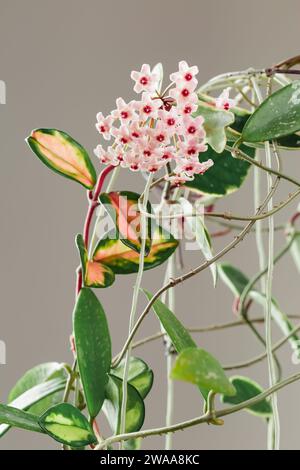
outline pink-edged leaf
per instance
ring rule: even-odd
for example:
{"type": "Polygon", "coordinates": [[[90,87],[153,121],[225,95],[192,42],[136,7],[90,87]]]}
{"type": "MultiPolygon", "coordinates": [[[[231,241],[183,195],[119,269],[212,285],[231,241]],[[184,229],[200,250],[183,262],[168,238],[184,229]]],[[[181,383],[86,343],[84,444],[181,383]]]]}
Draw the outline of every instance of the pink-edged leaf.
{"type": "Polygon", "coordinates": [[[87,252],[82,235],[78,234],[76,238],[76,244],[80,254],[83,283],[86,287],[104,288],[108,287],[113,284],[115,278],[115,274],[110,268],[110,267],[105,265],[100,262],[89,260],[87,252]]]}
{"type": "MultiPolygon", "coordinates": [[[[98,242],[93,255],[93,260],[101,263],[109,267],[116,274],[129,274],[138,272],[139,262],[139,254],[124,244],[114,236],[116,232],[113,230],[108,233],[98,242]]],[[[157,227],[153,235],[152,244],[150,252],[144,259],[144,270],[152,269],[166,261],[174,252],[178,245],[178,241],[168,232],[161,227],[157,227]]]]}
{"type": "MultiPolygon", "coordinates": [[[[138,203],[140,195],[136,193],[128,191],[122,191],[118,192],[102,193],[99,198],[100,201],[103,205],[108,213],[111,217],[116,228],[116,238],[118,238],[127,246],[139,253],[141,248],[140,219],[140,212],[138,208],[138,203]]],[[[145,254],[148,255],[151,248],[151,219],[147,218],[147,234],[145,254]]],[[[151,213],[151,205],[149,202],[147,206],[147,211],[151,213]]]]}
{"type": "Polygon", "coordinates": [[[55,129],[37,129],[32,131],[31,135],[26,139],[29,146],[42,162],[54,171],[66,177],[74,180],[78,182],[88,189],[92,189],[96,181],[96,173],[88,154],[86,150],[81,145],[65,132],[55,129]]]}

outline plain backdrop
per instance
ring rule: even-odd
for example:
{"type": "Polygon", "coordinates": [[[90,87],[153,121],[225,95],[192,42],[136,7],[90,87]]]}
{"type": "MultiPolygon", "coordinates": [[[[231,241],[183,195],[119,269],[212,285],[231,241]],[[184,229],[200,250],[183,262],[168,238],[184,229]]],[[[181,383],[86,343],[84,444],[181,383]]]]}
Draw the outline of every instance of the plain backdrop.
{"type": "MultiPolygon", "coordinates": [[[[78,261],[74,240],[75,234],[81,231],[87,204],[85,192],[80,186],[51,172],[34,157],[24,141],[32,129],[38,127],[55,127],[67,131],[86,147],[91,154],[99,139],[94,126],[96,113],[101,110],[105,114],[115,107],[115,99],[120,95],[126,100],[134,97],[129,71],[139,69],[142,63],[164,63],[165,75],[177,69],[178,61],[184,59],[200,68],[199,79],[201,83],[219,73],[251,67],[265,67],[299,53],[299,0],[276,1],[272,0],[208,0],[121,1],[79,0],[0,0],[0,79],[5,81],[7,88],[7,104],[0,106],[0,145],[1,173],[0,196],[1,215],[0,294],[1,316],[0,339],[5,341],[7,349],[7,365],[0,365],[0,400],[4,403],[11,387],[28,368],[45,361],[72,361],[68,338],[71,331],[71,316],[74,303],[74,274],[78,261]]],[[[223,427],[203,425],[174,435],[174,448],[181,449],[264,449],[266,445],[266,426],[264,421],[245,412],[227,417],[223,427]]],[[[232,320],[232,295],[221,282],[213,289],[210,272],[206,271],[176,289],[176,314],[187,325],[200,326],[232,320]]],[[[197,336],[198,344],[215,354],[223,364],[245,360],[261,352],[262,347],[247,329],[243,327],[197,336]]],[[[111,289],[97,291],[106,310],[113,340],[114,353],[118,352],[126,337],[134,276],[119,276],[111,289]]],[[[161,341],[141,348],[137,354],[146,360],[155,372],[154,388],[146,401],[147,414],[144,428],[164,425],[166,387],[164,349],[161,341]]],[[[300,384],[295,384],[279,393],[279,402],[282,433],[281,443],[282,449],[299,449],[300,384]]],[[[291,314],[299,313],[299,276],[291,259],[287,257],[275,268],[274,291],[282,309],[291,314]]],[[[174,422],[202,414],[202,404],[196,388],[188,384],[176,383],[174,422]]],[[[50,438],[12,429],[0,442],[0,449],[54,449],[58,447],[50,438]]],[[[244,270],[250,277],[258,268],[254,236],[250,236],[225,258],[244,270]]],[[[251,214],[253,208],[252,179],[251,175],[241,191],[224,199],[218,208],[251,214]]],[[[142,179],[123,170],[116,189],[142,190],[142,179]]],[[[143,285],[153,292],[158,288],[163,279],[163,267],[145,274],[143,285]]],[[[267,386],[267,364],[263,362],[250,370],[238,371],[267,386]]],[[[299,365],[292,365],[290,348],[287,344],[279,353],[284,365],[284,376],[299,371],[299,365]]],[[[299,152],[284,155],[284,169],[295,176],[299,174],[299,152]]],[[[160,327],[153,315],[149,315],[139,334],[139,338],[157,331],[160,327]]],[[[201,253],[193,251],[185,256],[185,270],[202,262],[201,253]]],[[[163,437],[152,437],[143,442],[144,449],[161,449],[165,443],[163,437]]],[[[214,249],[218,250],[231,239],[232,235],[214,240],[214,249]]],[[[286,219],[296,207],[296,203],[276,219],[276,223],[286,219]]],[[[282,183],[280,197],[285,197],[292,188],[282,183]]],[[[276,247],[283,246],[284,236],[281,232],[276,235],[276,247]]],[[[253,307],[253,315],[262,314],[258,307],[253,307]]],[[[262,194],[267,185],[263,177],[262,194]]],[[[274,340],[280,336],[275,327],[274,340]]]]}

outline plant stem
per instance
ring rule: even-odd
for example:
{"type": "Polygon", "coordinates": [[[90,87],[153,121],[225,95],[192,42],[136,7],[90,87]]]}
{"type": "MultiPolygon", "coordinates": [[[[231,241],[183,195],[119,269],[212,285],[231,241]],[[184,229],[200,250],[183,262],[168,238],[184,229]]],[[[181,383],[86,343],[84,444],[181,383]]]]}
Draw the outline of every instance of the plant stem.
{"type": "MultiPolygon", "coordinates": [[[[252,278],[245,287],[240,297],[239,302],[239,314],[243,315],[242,314],[247,297],[249,293],[258,281],[259,280],[267,273],[268,269],[268,265],[266,265],[263,269],[252,278]]],[[[282,249],[274,258],[274,265],[288,252],[295,238],[295,234],[292,234],[290,238],[286,244],[282,249]]],[[[264,291],[264,289],[261,290],[264,291]]]]}
{"type": "MultiPolygon", "coordinates": [[[[231,370],[240,369],[244,368],[249,367],[263,360],[267,357],[267,353],[266,351],[261,354],[247,361],[242,362],[234,364],[222,366],[224,370],[231,370]]],[[[288,335],[285,336],[273,346],[272,347],[272,353],[276,352],[279,348],[283,345],[300,330],[300,324],[299,324],[291,330],[288,335]]]]}
{"type": "MultiPolygon", "coordinates": [[[[230,230],[240,231],[244,228],[242,225],[238,225],[233,223],[216,220],[213,220],[213,218],[210,222],[226,228],[226,227],[230,230]]],[[[285,224],[281,224],[274,227],[274,230],[277,231],[285,230],[286,229],[286,225],[285,224]]],[[[268,233],[269,230],[268,227],[262,227],[262,232],[264,233],[268,233]]],[[[250,231],[255,233],[255,228],[250,231]]]]}
{"type": "MultiPolygon", "coordinates": [[[[245,320],[240,320],[236,321],[217,324],[210,325],[205,327],[186,327],[187,331],[194,333],[201,333],[212,332],[242,326],[246,326],[247,324],[245,320]]],[[[161,331],[149,336],[143,338],[133,343],[132,344],[132,349],[135,349],[148,343],[159,339],[165,336],[164,332],[161,331]]],[[[264,317],[251,318],[251,323],[264,323],[265,319],[264,317]]],[[[289,318],[299,319],[300,315],[290,315],[289,318]]],[[[114,359],[115,362],[117,360],[118,356],[117,355],[114,359]]]]}
{"type": "Polygon", "coordinates": [[[96,208],[99,204],[98,198],[100,194],[106,177],[115,167],[111,165],[106,167],[105,167],[99,175],[94,191],[93,195],[89,202],[89,206],[84,226],[83,236],[86,248],[88,248],[89,236],[90,226],[93,215],[96,208]]]}
{"type": "MultiPolygon", "coordinates": [[[[262,229],[263,231],[263,225],[262,220],[258,220],[255,226],[255,235],[256,243],[258,254],[259,265],[259,269],[261,272],[266,264],[266,259],[264,245],[263,234],[262,229]]],[[[259,206],[261,198],[260,191],[260,172],[258,167],[254,167],[254,208],[257,208],[259,206]]],[[[263,293],[265,290],[264,281],[261,277],[261,289],[263,293]]],[[[259,157],[259,150],[256,151],[256,157],[259,157]]],[[[242,314],[242,309],[239,307],[239,309],[242,314]]],[[[241,304],[241,298],[240,301],[241,304]]]]}
{"type": "MultiPolygon", "coordinates": [[[[143,438],[151,436],[164,434],[181,430],[204,423],[208,423],[213,417],[209,412],[201,416],[168,427],[156,428],[130,433],[116,435],[109,438],[95,448],[96,450],[100,450],[116,442],[124,441],[133,438],[143,438]]],[[[255,405],[281,389],[300,379],[300,373],[297,373],[276,384],[260,394],[239,404],[218,411],[214,411],[214,416],[217,418],[223,417],[237,412],[248,407],[255,405]]]]}
{"type": "MultiPolygon", "coordinates": [[[[142,212],[140,216],[141,238],[141,244],[139,260],[139,267],[134,289],[129,324],[129,335],[131,334],[134,324],[136,315],[138,298],[140,290],[144,267],[144,262],[147,233],[147,219],[142,212]]],[[[125,359],[122,389],[122,399],[120,423],[120,432],[124,434],[126,426],[126,416],[127,394],[127,385],[131,351],[131,342],[129,342],[125,359]]],[[[142,207],[146,210],[149,196],[150,187],[153,175],[151,173],[148,178],[144,192],[142,196],[142,207]]]]}
{"type": "MultiPolygon", "coordinates": [[[[91,237],[89,253],[89,257],[93,256],[92,255],[93,249],[94,251],[96,241],[97,229],[99,222],[101,219],[105,211],[103,206],[101,206],[100,210],[99,208],[99,213],[96,219],[94,226],[93,232],[91,237]]],[[[120,166],[116,166],[118,167],[114,167],[111,177],[107,185],[106,192],[110,192],[118,176],[120,170],[120,166]]]]}
{"type": "MultiPolygon", "coordinates": [[[[128,347],[131,343],[134,336],[139,328],[139,327],[157,299],[166,291],[175,286],[184,282],[202,271],[221,258],[240,243],[252,228],[255,223],[255,220],[251,220],[239,234],[226,246],[221,250],[212,258],[206,261],[199,266],[193,269],[187,273],[181,276],[171,280],[163,286],[156,292],[148,303],[132,329],[117,359],[113,364],[113,368],[119,364],[126,353],[128,347]]],[[[277,178],[274,183],[270,191],[261,205],[257,210],[257,215],[262,213],[269,200],[275,192],[279,183],[280,178],[277,178]]]]}
{"type": "MultiPolygon", "coordinates": [[[[266,212],[262,211],[259,215],[245,216],[232,214],[231,212],[206,212],[200,214],[196,211],[190,214],[179,213],[167,215],[160,215],[152,214],[146,211],[143,211],[144,215],[145,215],[149,218],[161,220],[167,219],[167,220],[185,217],[194,217],[200,215],[211,218],[222,218],[226,220],[251,221],[256,221],[265,219],[278,212],[289,204],[297,197],[300,195],[300,188],[293,193],[290,193],[287,199],[281,202],[277,205],[272,208],[272,210],[266,212]]],[[[267,231],[269,232],[269,228],[267,231]]]]}
{"type": "MultiPolygon", "coordinates": [[[[269,383],[270,387],[273,387],[277,381],[276,376],[276,370],[274,358],[272,350],[272,286],[274,266],[274,220],[272,216],[268,220],[269,231],[268,236],[268,267],[265,287],[266,291],[265,318],[266,316],[265,325],[266,347],[268,365],[269,383]]],[[[274,432],[274,440],[272,440],[273,445],[271,449],[279,450],[280,444],[280,426],[279,413],[276,392],[271,397],[272,408],[273,410],[272,421],[272,432],[274,432]]],[[[272,162],[271,155],[270,144],[267,140],[265,144],[266,165],[271,169],[272,162]]],[[[260,90],[255,79],[252,78],[253,85],[259,104],[261,104],[263,100],[260,90]]],[[[270,170],[267,175],[267,186],[269,191],[272,186],[272,178],[270,170]]],[[[268,202],[268,210],[272,212],[273,206],[273,200],[272,196],[268,202]]],[[[267,95],[269,95],[271,84],[271,79],[268,80],[267,95]]]]}
{"type": "MultiPolygon", "coordinates": [[[[173,365],[173,360],[171,348],[173,348],[172,342],[170,341],[169,337],[166,337],[166,343],[167,365],[167,399],[166,422],[166,427],[171,426],[173,420],[174,404],[174,381],[170,378],[173,365]]],[[[174,253],[169,259],[168,266],[169,264],[168,274],[171,279],[175,277],[175,258],[174,253]]],[[[174,288],[170,288],[169,293],[168,306],[173,313],[175,310],[175,293],[174,288]]],[[[167,433],[165,443],[165,450],[172,450],[172,435],[167,433]]]]}
{"type": "MultiPolygon", "coordinates": [[[[226,145],[225,148],[228,151],[236,158],[247,161],[249,163],[265,171],[270,174],[272,174],[290,182],[290,183],[294,184],[299,187],[300,187],[300,182],[292,177],[281,172],[271,168],[271,161],[270,164],[265,165],[250,157],[248,155],[238,148],[226,145]]],[[[270,143],[266,142],[265,143],[265,149],[268,144],[270,143]]]]}

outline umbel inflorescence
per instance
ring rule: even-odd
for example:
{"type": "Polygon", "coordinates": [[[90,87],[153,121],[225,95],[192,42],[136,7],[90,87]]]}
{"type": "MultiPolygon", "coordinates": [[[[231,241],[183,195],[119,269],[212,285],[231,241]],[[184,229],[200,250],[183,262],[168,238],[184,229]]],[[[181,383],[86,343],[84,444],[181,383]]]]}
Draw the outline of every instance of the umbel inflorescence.
{"type": "MultiPolygon", "coordinates": [[[[162,93],[161,88],[161,67],[155,67],[152,71],[147,63],[142,66],[141,71],[131,71],[131,78],[135,81],[134,92],[142,94],[140,100],[133,100],[127,103],[121,98],[116,99],[117,108],[105,118],[100,111],[97,115],[97,122],[96,127],[104,139],[108,141],[113,140],[113,143],[106,148],[99,144],[94,152],[103,164],[116,166],[120,165],[133,171],[142,171],[155,173],[164,167],[168,167],[166,178],[176,185],[192,180],[196,174],[203,174],[214,164],[211,159],[203,162],[199,161],[198,154],[207,150],[206,135],[203,125],[205,119],[200,115],[196,115],[198,99],[196,91],[198,66],[189,67],[185,61],[181,61],[177,72],[170,74],[170,84],[162,93]]],[[[228,97],[229,92],[227,88],[214,102],[213,106],[228,110],[235,102],[228,97]]]]}

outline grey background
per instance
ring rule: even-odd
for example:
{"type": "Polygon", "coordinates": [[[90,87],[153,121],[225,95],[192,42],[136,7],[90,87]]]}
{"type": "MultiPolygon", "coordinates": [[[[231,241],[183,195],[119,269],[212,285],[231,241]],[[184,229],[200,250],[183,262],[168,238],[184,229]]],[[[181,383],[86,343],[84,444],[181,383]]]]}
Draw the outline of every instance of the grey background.
{"type": "MultiPolygon", "coordinates": [[[[99,140],[94,125],[96,113],[101,110],[106,113],[113,109],[115,97],[134,98],[130,71],[145,63],[164,62],[166,76],[177,68],[178,61],[184,59],[200,67],[199,82],[225,71],[242,69],[251,66],[262,67],[299,53],[299,1],[293,0],[284,2],[253,0],[156,1],[70,1],[0,0],[0,78],[7,83],[7,105],[0,105],[1,132],[0,147],[1,169],[0,199],[1,211],[1,320],[0,337],[7,344],[7,365],[0,365],[0,401],[5,402],[9,389],[28,368],[45,361],[71,361],[68,339],[71,329],[71,316],[74,299],[74,271],[78,263],[74,240],[75,234],[81,231],[86,208],[86,195],[79,185],[53,174],[36,159],[25,145],[24,139],[35,127],[54,127],[65,129],[91,152],[99,140]]],[[[266,444],[266,426],[262,420],[243,412],[227,418],[224,428],[204,425],[174,435],[174,447],[178,449],[264,449],[266,444]]],[[[231,320],[232,296],[220,282],[214,291],[209,271],[205,272],[177,289],[177,314],[186,325],[204,325],[231,320]]],[[[221,333],[199,335],[198,342],[225,363],[247,359],[258,353],[262,348],[245,328],[237,328],[221,333]]],[[[114,344],[114,352],[118,351],[126,336],[133,276],[118,277],[113,288],[99,291],[99,297],[106,308],[114,344]]],[[[165,409],[165,368],[162,343],[156,343],[140,349],[139,353],[155,371],[155,384],[146,404],[148,412],[144,428],[163,425],[165,409]]],[[[282,431],[281,445],[285,449],[300,449],[300,439],[297,424],[300,418],[299,383],[280,393],[279,400],[282,431]]],[[[299,278],[292,262],[288,258],[276,267],[274,287],[281,306],[287,313],[298,313],[299,278]]],[[[192,385],[176,383],[175,404],[175,422],[201,414],[201,400],[192,385]]],[[[56,444],[46,437],[13,430],[0,441],[0,449],[34,449],[57,448],[56,444]]],[[[258,268],[253,235],[226,258],[252,275],[258,268]]],[[[250,214],[253,207],[250,177],[239,195],[227,197],[219,207],[250,214]]],[[[124,171],[116,187],[141,190],[141,180],[124,171]]],[[[160,285],[164,268],[145,274],[144,285],[153,292],[160,285]]],[[[244,373],[267,387],[267,367],[265,362],[244,373]]],[[[285,375],[299,370],[299,366],[291,365],[291,350],[287,346],[280,351],[285,375]]],[[[285,171],[297,175],[300,171],[296,153],[285,156],[285,171]]],[[[139,337],[158,331],[157,321],[151,314],[139,332],[139,337]]],[[[187,253],[185,270],[202,262],[200,252],[187,253]]],[[[163,438],[156,437],[144,440],[143,448],[163,448],[163,438]]],[[[231,237],[214,240],[216,250],[222,247],[231,237]]],[[[284,214],[275,221],[285,220],[292,211],[291,206],[284,214]]],[[[283,245],[284,238],[281,232],[277,237],[277,246],[283,245]]],[[[282,183],[282,196],[291,189],[282,183]]],[[[260,314],[258,308],[253,308],[253,314],[260,314]]]]}

